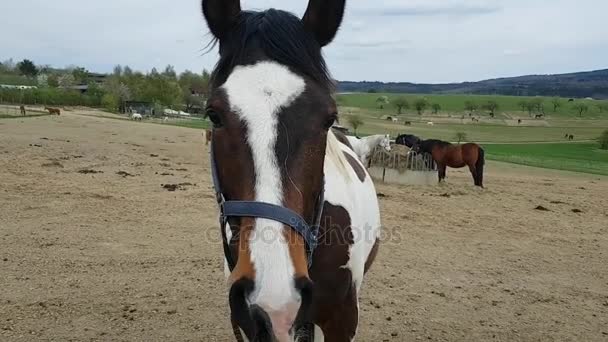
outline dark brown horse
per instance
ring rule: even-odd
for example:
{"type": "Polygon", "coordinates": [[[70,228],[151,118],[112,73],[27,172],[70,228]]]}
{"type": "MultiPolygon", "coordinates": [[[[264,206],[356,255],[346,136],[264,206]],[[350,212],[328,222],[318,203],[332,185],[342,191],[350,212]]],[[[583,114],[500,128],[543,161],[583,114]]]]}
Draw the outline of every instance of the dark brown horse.
{"type": "Polygon", "coordinates": [[[455,145],[444,141],[431,139],[420,141],[413,146],[412,150],[419,153],[423,152],[431,154],[438,167],[439,182],[445,179],[447,166],[454,168],[460,168],[468,166],[474,180],[475,185],[483,188],[483,170],[485,162],[485,152],[480,146],[474,143],[470,143],[455,145]]]}
{"type": "Polygon", "coordinates": [[[26,116],[26,111],[25,106],[21,105],[20,108],[20,112],[22,116],[26,116]]]}

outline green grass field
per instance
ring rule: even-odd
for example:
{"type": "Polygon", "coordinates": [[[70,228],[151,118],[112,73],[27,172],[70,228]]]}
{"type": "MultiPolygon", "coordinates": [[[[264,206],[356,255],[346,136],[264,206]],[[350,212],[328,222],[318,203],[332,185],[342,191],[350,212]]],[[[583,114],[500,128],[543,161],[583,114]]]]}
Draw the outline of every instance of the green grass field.
{"type": "MultiPolygon", "coordinates": [[[[397,111],[393,103],[396,98],[403,96],[409,101],[410,108],[405,110],[405,114],[417,114],[412,105],[415,100],[421,98],[427,99],[429,103],[438,103],[441,107],[441,111],[437,114],[456,113],[465,113],[464,105],[465,101],[472,101],[479,105],[483,104],[490,100],[494,100],[498,103],[499,107],[496,112],[497,117],[513,114],[524,116],[528,116],[528,112],[522,109],[518,103],[523,100],[527,101],[536,97],[501,96],[481,95],[434,95],[412,94],[366,93],[352,93],[350,94],[338,94],[336,98],[339,105],[345,107],[354,107],[367,110],[372,116],[395,115],[397,111]],[[388,96],[390,103],[385,105],[381,110],[375,100],[382,96],[388,96]]],[[[601,113],[598,104],[608,104],[606,101],[578,100],[571,102],[564,98],[560,99],[561,106],[555,111],[552,102],[553,98],[545,97],[540,97],[543,101],[545,112],[548,117],[578,117],[579,115],[573,107],[575,102],[585,102],[589,107],[589,111],[583,114],[583,118],[603,118],[608,119],[608,111],[604,109],[601,113]]],[[[477,111],[477,115],[487,115],[487,111],[481,109],[477,111]]],[[[427,116],[431,111],[430,107],[425,110],[427,116]]]]}
{"type": "Polygon", "coordinates": [[[485,144],[486,155],[486,159],[538,167],[581,172],[603,175],[608,175],[608,151],[600,150],[598,143],[562,143],[560,144],[485,144]]]}

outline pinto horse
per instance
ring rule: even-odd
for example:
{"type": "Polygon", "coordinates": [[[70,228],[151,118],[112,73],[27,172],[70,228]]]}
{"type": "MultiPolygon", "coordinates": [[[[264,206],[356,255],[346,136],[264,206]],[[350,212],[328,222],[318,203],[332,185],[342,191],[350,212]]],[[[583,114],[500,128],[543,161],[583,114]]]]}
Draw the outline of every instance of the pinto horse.
{"type": "Polygon", "coordinates": [[[337,118],[337,106],[332,96],[333,84],[320,49],[332,41],[342,22],[346,0],[310,0],[302,20],[288,12],[272,9],[263,12],[241,11],[240,0],[202,0],[203,12],[210,31],[219,45],[219,61],[212,74],[206,115],[213,124],[211,148],[211,170],[220,211],[220,223],[229,291],[228,298],[232,326],[237,340],[260,341],[352,341],[356,334],[359,317],[359,296],[363,279],[377,254],[380,225],[379,206],[373,182],[355,153],[330,129],[337,118]]]}
{"type": "Polygon", "coordinates": [[[480,146],[474,143],[470,143],[455,145],[445,141],[430,139],[432,140],[422,140],[415,144],[412,149],[415,152],[423,152],[431,154],[438,167],[439,182],[445,179],[447,166],[454,168],[460,168],[468,166],[474,180],[475,185],[483,188],[483,170],[485,162],[485,152],[480,146]]]}

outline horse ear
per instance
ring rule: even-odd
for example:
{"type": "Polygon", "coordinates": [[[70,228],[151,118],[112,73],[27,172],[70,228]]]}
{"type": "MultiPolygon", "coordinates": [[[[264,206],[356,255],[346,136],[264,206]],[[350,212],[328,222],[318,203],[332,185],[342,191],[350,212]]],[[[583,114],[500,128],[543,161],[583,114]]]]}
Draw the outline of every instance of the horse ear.
{"type": "Polygon", "coordinates": [[[310,0],[305,14],[302,19],[305,27],[313,34],[320,46],[325,46],[333,40],[342,22],[346,0],[310,0]]]}
{"type": "Polygon", "coordinates": [[[202,10],[210,30],[213,35],[220,40],[224,38],[225,36],[236,23],[241,12],[240,0],[202,0],[202,10]]]}

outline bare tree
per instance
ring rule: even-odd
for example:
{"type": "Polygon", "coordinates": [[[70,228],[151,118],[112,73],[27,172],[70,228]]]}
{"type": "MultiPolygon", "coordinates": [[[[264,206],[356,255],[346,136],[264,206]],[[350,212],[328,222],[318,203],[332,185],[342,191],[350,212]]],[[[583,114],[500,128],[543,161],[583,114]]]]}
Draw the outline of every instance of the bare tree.
{"type": "Polygon", "coordinates": [[[579,113],[579,117],[582,117],[583,113],[585,113],[587,112],[589,108],[587,104],[582,102],[577,102],[579,103],[574,104],[574,109],[579,113]]]}
{"type": "Polygon", "coordinates": [[[495,112],[499,107],[498,103],[494,100],[489,100],[484,104],[483,108],[489,111],[491,116],[494,117],[495,113],[495,112]]]}
{"type": "Polygon", "coordinates": [[[356,135],[357,135],[357,131],[359,127],[360,127],[365,124],[364,123],[362,119],[359,115],[353,115],[348,118],[348,122],[353,129],[355,134],[356,135]]]}
{"type": "Polygon", "coordinates": [[[409,108],[409,103],[405,97],[404,96],[400,96],[393,101],[393,104],[396,108],[397,106],[398,114],[402,114],[402,110],[405,108],[409,108]]]}
{"type": "Polygon", "coordinates": [[[437,103],[433,103],[431,106],[432,109],[434,114],[437,114],[441,109],[441,105],[437,103]]]}
{"type": "Polygon", "coordinates": [[[468,113],[471,114],[478,109],[478,106],[474,101],[468,100],[465,102],[464,109],[470,112],[468,113]]]}
{"type": "Polygon", "coordinates": [[[554,113],[558,111],[556,110],[560,108],[562,104],[560,99],[556,97],[551,100],[551,102],[553,105],[553,111],[554,113]]]}
{"type": "Polygon", "coordinates": [[[414,102],[414,106],[416,110],[419,115],[422,115],[425,109],[429,106],[429,102],[425,99],[423,98],[419,98],[414,102]]]}
{"type": "Polygon", "coordinates": [[[458,142],[459,145],[462,141],[466,141],[467,139],[467,134],[463,132],[458,132],[455,134],[455,138],[458,142]]]}

